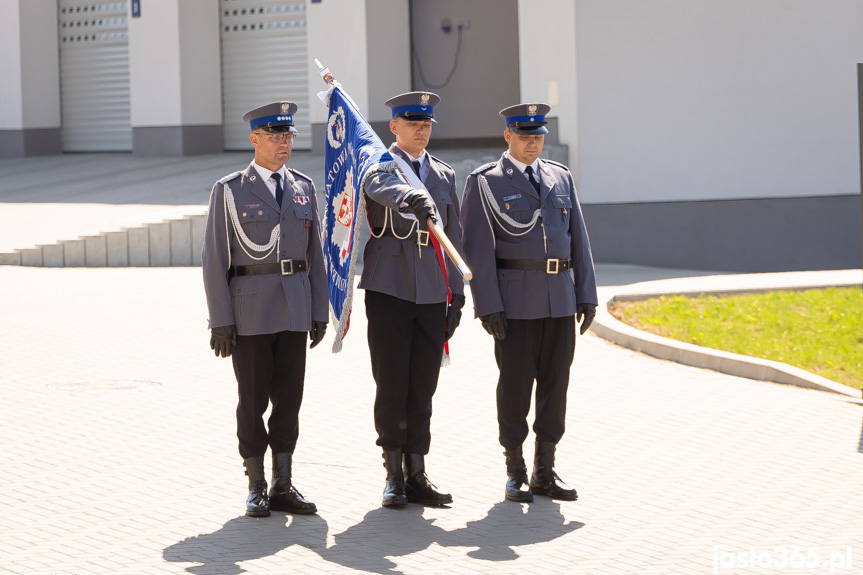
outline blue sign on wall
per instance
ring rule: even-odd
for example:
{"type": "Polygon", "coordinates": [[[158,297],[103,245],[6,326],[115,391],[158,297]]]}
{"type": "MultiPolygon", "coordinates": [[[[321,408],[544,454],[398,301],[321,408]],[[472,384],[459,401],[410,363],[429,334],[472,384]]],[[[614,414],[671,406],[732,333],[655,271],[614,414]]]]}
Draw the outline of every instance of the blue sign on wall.
{"type": "Polygon", "coordinates": [[[131,5],[131,15],[133,18],[141,16],[141,5],[140,7],[141,0],[132,0],[131,5]]]}

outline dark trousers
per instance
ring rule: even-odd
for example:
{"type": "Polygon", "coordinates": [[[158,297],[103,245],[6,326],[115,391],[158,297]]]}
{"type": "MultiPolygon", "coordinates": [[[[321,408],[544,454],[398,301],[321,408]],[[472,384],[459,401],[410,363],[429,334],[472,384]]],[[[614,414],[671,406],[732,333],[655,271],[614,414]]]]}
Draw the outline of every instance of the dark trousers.
{"type": "Polygon", "coordinates": [[[432,412],[432,398],[437,386],[445,334],[446,303],[418,304],[378,292],[366,290],[365,301],[368,324],[368,340],[373,374],[377,387],[374,409],[374,417],[378,438],[376,444],[386,449],[403,448],[404,452],[424,455],[428,453],[430,442],[430,420],[432,412]]]}
{"type": "Polygon", "coordinates": [[[237,337],[237,343],[232,354],[234,370],[238,382],[237,431],[240,455],[244,458],[263,456],[269,444],[273,453],[294,452],[298,434],[298,416],[302,400],[306,357],[307,332],[284,331],[279,333],[237,337]],[[262,418],[271,401],[273,405],[266,429],[262,418]]]}
{"type": "Polygon", "coordinates": [[[499,441],[504,448],[512,449],[522,445],[528,434],[527,416],[530,408],[534,381],[536,381],[536,401],[534,431],[537,441],[558,443],[565,429],[566,399],[570,372],[575,350],[575,320],[573,316],[559,318],[547,318],[528,320],[507,319],[508,327],[505,340],[495,340],[495,355],[500,372],[497,389],[497,402],[499,429],[499,441]]]}

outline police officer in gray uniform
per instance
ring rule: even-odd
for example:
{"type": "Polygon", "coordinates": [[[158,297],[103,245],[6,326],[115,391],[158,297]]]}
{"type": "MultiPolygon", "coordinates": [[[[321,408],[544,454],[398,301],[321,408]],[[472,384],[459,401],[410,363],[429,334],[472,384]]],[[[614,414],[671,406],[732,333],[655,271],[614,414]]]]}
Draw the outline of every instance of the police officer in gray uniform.
{"type": "Polygon", "coordinates": [[[254,160],[245,170],[228,175],[215,184],[211,194],[202,257],[204,282],[208,306],[212,348],[219,357],[231,356],[238,385],[237,435],[249,485],[246,516],[269,516],[271,510],[305,514],[316,513],[315,503],[305,500],[291,482],[292,455],[298,436],[298,417],[303,392],[307,336],[314,348],[324,337],[328,316],[328,290],[324,267],[314,183],[308,176],[286,167],[297,131],[292,120],[298,106],[290,102],[275,102],[248,112],[242,119],[251,124],[250,140],[255,150],[254,160]],[[272,452],[273,479],[269,495],[264,472],[264,456],[268,445],[272,452]],[[266,428],[262,417],[271,401],[272,409],[266,428]]]}
{"type": "Polygon", "coordinates": [[[506,500],[533,501],[533,494],[547,495],[555,499],[576,500],[576,490],[563,483],[553,469],[555,449],[564,432],[567,387],[574,354],[576,321],[582,321],[580,331],[583,335],[593,320],[598,299],[590,245],[572,177],[565,165],[539,158],[543,147],[548,104],[520,104],[500,111],[506,122],[504,137],[509,147],[499,160],[476,169],[466,181],[461,218],[465,256],[473,274],[470,286],[476,312],[486,330],[494,337],[495,354],[500,373],[497,388],[499,440],[505,450],[507,471],[506,500]],[[528,434],[527,417],[536,380],[536,415],[533,427],[536,437],[533,471],[529,483],[521,447],[528,434]]]}
{"type": "Polygon", "coordinates": [[[436,389],[445,341],[451,337],[459,323],[465,299],[463,281],[455,266],[447,259],[445,267],[452,298],[448,306],[447,285],[427,228],[427,220],[430,216],[442,227],[458,251],[461,247],[458,198],[455,186],[455,173],[450,166],[426,152],[439,96],[426,92],[412,92],[394,97],[385,103],[392,111],[390,129],[397,139],[388,151],[409,163],[426,187],[428,194],[415,190],[388,173],[380,172],[370,177],[364,187],[371,236],[365,248],[363,271],[359,287],[365,290],[365,303],[368,322],[368,340],[373,374],[377,386],[374,414],[378,445],[382,447],[387,478],[382,504],[387,507],[402,507],[409,501],[433,506],[452,502],[452,495],[439,492],[425,474],[424,455],[429,452],[432,397],[436,389]],[[413,213],[418,221],[405,218],[404,213],[413,213]]]}

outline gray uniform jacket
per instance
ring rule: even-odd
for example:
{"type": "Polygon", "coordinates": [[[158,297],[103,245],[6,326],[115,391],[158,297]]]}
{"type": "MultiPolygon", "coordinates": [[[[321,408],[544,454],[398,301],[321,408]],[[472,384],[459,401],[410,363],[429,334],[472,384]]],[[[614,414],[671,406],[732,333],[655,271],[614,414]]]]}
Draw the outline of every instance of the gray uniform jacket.
{"type": "MultiPolygon", "coordinates": [[[[415,232],[403,240],[386,235],[380,238],[370,237],[364,252],[364,265],[359,288],[380,292],[420,304],[447,302],[446,285],[431,241],[423,249],[420,257],[415,232]]],[[[455,172],[450,166],[428,154],[429,170],[424,183],[436,205],[438,223],[461,255],[461,226],[459,220],[459,204],[455,184],[455,172]]],[[[384,226],[387,209],[397,212],[404,196],[413,189],[392,175],[381,172],[368,177],[365,186],[367,220],[377,235],[384,226]]],[[[386,234],[390,233],[391,221],[395,234],[405,237],[414,221],[390,213],[386,221],[386,234]]],[[[465,292],[463,280],[457,269],[446,256],[447,276],[452,293],[461,295],[465,292]]],[[[390,148],[390,154],[398,154],[409,163],[411,159],[393,144],[390,148]]]]}
{"type": "Polygon", "coordinates": [[[547,317],[563,317],[575,314],[577,303],[598,304],[594,267],[587,233],[572,177],[568,169],[559,163],[540,159],[538,170],[541,188],[539,196],[528,180],[504,153],[500,160],[478,168],[467,179],[461,215],[466,262],[474,275],[470,283],[476,318],[503,310],[509,319],[535,319],[547,317]],[[524,231],[496,222],[488,205],[488,215],[482,203],[479,175],[484,176],[501,211],[520,223],[529,223],[535,210],[541,209],[541,216],[535,227],[525,235],[515,236],[508,231],[520,233],[524,231]],[[573,272],[550,274],[543,271],[529,271],[497,268],[495,259],[545,260],[550,258],[573,259],[573,272]]]}
{"type": "Polygon", "coordinates": [[[283,184],[284,194],[281,209],[257,170],[251,165],[244,170],[220,179],[212,188],[202,253],[203,275],[208,307],[210,328],[234,324],[239,335],[251,335],[275,333],[282,331],[310,331],[312,320],[326,322],[328,318],[328,291],[321,244],[315,188],[311,178],[288,168],[283,184]],[[268,244],[274,226],[279,228],[280,254],[274,252],[262,260],[254,260],[246,252],[260,258],[265,252],[257,252],[242,244],[233,226],[231,215],[225,212],[225,186],[230,187],[242,229],[251,241],[260,245],[268,244]],[[280,259],[307,260],[309,270],[290,275],[273,274],[234,277],[228,280],[230,252],[230,266],[247,266],[265,263],[275,263],[280,259]]]}

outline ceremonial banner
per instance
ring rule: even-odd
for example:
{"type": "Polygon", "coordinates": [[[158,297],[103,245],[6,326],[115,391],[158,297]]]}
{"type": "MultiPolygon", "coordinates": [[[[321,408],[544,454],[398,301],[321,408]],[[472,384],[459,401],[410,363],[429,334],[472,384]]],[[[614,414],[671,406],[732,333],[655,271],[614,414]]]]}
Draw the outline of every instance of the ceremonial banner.
{"type": "Polygon", "coordinates": [[[333,353],[340,351],[343,339],[347,332],[352,304],[353,284],[358,254],[358,244],[365,203],[362,187],[367,176],[377,171],[393,169],[393,159],[378,137],[358,110],[353,102],[339,85],[331,87],[327,94],[329,111],[326,131],[325,154],[325,186],[326,206],[323,245],[329,288],[329,300],[331,315],[336,330],[333,353]]]}

